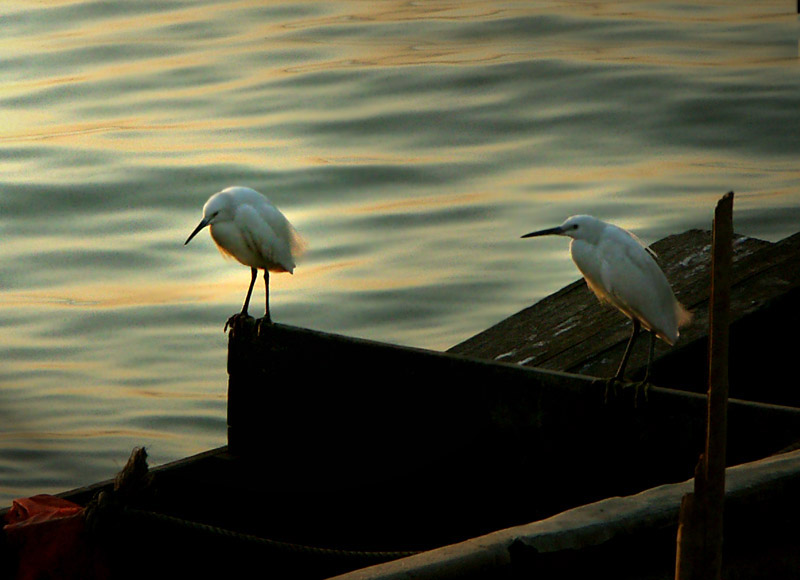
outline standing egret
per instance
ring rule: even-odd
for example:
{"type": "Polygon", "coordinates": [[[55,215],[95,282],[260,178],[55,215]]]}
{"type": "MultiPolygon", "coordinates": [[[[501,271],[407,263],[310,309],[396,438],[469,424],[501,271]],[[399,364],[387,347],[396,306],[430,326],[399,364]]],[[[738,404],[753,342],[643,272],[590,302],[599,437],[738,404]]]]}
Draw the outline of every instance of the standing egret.
{"type": "Polygon", "coordinates": [[[588,286],[601,301],[610,303],[632,320],[633,329],[617,373],[610,382],[621,381],[635,340],[642,326],[651,333],[650,349],[645,377],[642,383],[646,384],[653,355],[655,336],[672,346],[679,338],[679,329],[691,320],[691,315],[677,300],[663,272],[655,261],[653,253],[631,232],[588,215],[571,216],[560,226],[526,234],[522,238],[549,235],[563,235],[571,238],[570,253],[574,262],[585,278],[588,286]]]}
{"type": "Polygon", "coordinates": [[[204,227],[210,226],[210,234],[222,254],[233,258],[251,268],[251,280],[241,313],[234,315],[226,322],[225,330],[240,316],[248,317],[248,307],[258,270],[263,268],[266,293],[266,304],[264,321],[271,322],[269,306],[269,271],[293,273],[296,259],[302,254],[304,242],[287,218],[261,193],[246,187],[230,187],[211,196],[203,207],[203,219],[187,239],[185,245],[204,227]]]}

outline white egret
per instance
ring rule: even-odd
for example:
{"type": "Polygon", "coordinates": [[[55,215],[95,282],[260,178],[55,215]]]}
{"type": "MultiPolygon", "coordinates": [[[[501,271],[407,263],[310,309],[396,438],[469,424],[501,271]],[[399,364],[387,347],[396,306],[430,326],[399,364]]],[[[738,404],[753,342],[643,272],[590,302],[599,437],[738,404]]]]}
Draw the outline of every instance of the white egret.
{"type": "Polygon", "coordinates": [[[646,384],[652,360],[655,336],[673,346],[679,336],[679,329],[689,323],[691,315],[677,300],[663,272],[655,261],[653,253],[631,232],[588,215],[571,216],[560,226],[525,234],[523,238],[547,235],[559,235],[571,237],[570,253],[574,262],[583,275],[588,286],[601,301],[610,303],[632,320],[633,329],[617,373],[610,381],[621,381],[635,340],[642,326],[651,333],[650,349],[645,377],[642,383],[646,384]]]}
{"type": "Polygon", "coordinates": [[[269,303],[269,272],[293,272],[297,260],[304,248],[304,241],[284,215],[264,195],[250,188],[237,186],[227,188],[211,196],[203,207],[203,219],[187,239],[185,245],[204,227],[210,226],[210,234],[222,254],[233,258],[251,268],[251,280],[241,313],[233,316],[226,322],[225,329],[239,316],[248,316],[248,307],[258,270],[263,268],[266,294],[265,322],[271,322],[269,303]]]}

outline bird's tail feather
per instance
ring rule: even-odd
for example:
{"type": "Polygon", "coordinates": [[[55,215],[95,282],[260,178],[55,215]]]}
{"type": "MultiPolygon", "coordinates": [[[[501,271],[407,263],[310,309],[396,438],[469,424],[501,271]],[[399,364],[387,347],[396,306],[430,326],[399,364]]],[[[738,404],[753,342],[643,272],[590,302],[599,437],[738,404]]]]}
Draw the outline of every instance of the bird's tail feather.
{"type": "Polygon", "coordinates": [[[676,312],[678,323],[678,329],[689,325],[693,318],[693,314],[680,303],[676,301],[676,312]]]}

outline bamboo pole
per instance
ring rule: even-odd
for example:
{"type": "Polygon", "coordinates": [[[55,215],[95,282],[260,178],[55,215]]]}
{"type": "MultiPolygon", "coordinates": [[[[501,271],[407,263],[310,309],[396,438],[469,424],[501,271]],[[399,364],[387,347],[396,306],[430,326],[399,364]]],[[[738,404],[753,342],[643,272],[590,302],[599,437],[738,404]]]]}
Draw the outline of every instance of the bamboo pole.
{"type": "Polygon", "coordinates": [[[677,542],[676,580],[716,580],[721,579],[723,535],[723,507],[724,503],[727,427],[729,323],[733,228],[733,192],[729,192],[717,204],[713,223],[711,292],[709,312],[709,379],[706,446],[695,470],[694,493],[687,494],[682,500],[677,542]]]}

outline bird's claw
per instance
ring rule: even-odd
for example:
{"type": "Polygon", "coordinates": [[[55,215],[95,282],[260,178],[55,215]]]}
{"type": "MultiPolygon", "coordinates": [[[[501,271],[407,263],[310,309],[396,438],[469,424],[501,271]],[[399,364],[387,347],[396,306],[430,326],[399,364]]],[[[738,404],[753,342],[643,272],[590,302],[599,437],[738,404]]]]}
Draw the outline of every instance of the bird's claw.
{"type": "Polygon", "coordinates": [[[633,383],[624,384],[622,380],[616,376],[605,380],[604,403],[608,404],[610,399],[616,399],[619,394],[620,387],[625,389],[634,388],[634,407],[638,407],[640,389],[643,392],[645,405],[648,401],[648,395],[649,381],[645,380],[633,383]]]}
{"type": "Polygon", "coordinates": [[[262,333],[261,329],[266,326],[271,325],[272,325],[272,323],[271,316],[267,315],[262,318],[261,318],[256,321],[258,329],[258,334],[261,335],[262,333]]]}
{"type": "Polygon", "coordinates": [[[609,400],[609,394],[611,394],[613,398],[616,398],[618,394],[618,389],[617,385],[622,381],[615,376],[610,378],[605,381],[604,404],[608,404],[609,400]]]}
{"type": "Polygon", "coordinates": [[[232,333],[239,322],[241,320],[253,319],[248,314],[240,312],[228,318],[225,324],[223,332],[227,332],[230,327],[232,333]]]}
{"type": "Polygon", "coordinates": [[[635,390],[634,393],[634,407],[638,407],[639,394],[640,390],[643,392],[644,398],[644,403],[647,404],[648,400],[648,393],[649,383],[646,379],[635,383],[633,386],[635,390]]]}

